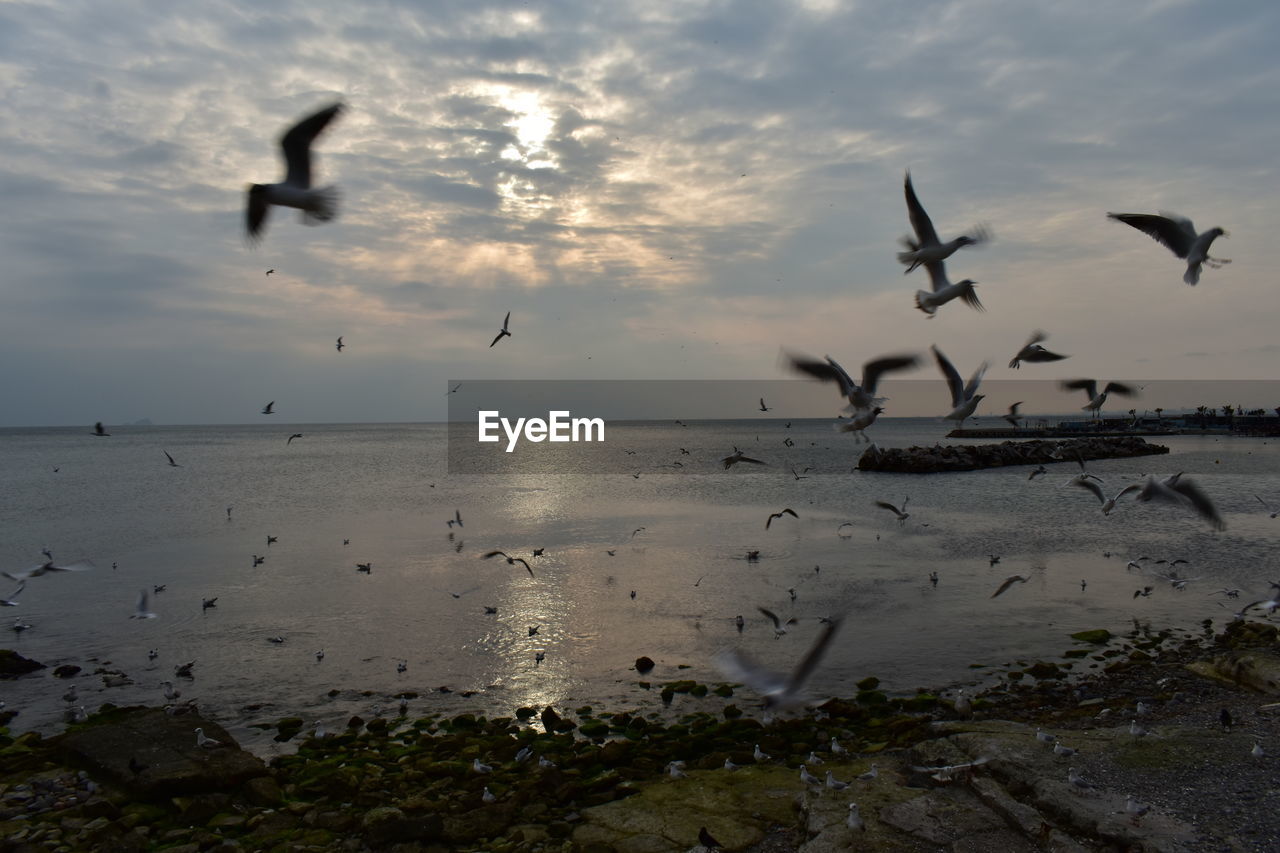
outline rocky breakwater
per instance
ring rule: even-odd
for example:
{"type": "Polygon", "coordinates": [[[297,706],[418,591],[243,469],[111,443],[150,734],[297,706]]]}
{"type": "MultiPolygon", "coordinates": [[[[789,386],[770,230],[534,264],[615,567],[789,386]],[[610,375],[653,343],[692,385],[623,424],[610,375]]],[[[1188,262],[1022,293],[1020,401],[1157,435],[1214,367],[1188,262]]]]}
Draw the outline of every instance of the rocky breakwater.
{"type": "Polygon", "coordinates": [[[929,473],[963,471],[1018,465],[1043,465],[1055,463],[1164,454],[1169,452],[1166,446],[1151,444],[1138,437],[1115,437],[1054,440],[1009,441],[980,445],[936,445],[932,447],[918,447],[881,449],[872,444],[863,454],[857,466],[859,470],[899,473],[929,473]]]}

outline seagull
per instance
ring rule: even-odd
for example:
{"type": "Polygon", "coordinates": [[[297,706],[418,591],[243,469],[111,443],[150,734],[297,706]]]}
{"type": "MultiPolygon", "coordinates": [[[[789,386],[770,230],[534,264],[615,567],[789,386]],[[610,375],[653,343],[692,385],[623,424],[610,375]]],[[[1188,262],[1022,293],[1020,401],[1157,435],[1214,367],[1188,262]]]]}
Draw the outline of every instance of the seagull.
{"type": "Polygon", "coordinates": [[[953,409],[944,418],[958,421],[960,426],[963,426],[963,421],[973,414],[979,403],[985,396],[976,393],[988,365],[985,361],[974,373],[967,384],[962,384],[960,377],[954,366],[937,347],[931,347],[937,363],[947,382],[951,395],[953,409]]]}
{"type": "Polygon", "coordinates": [[[295,439],[305,437],[300,433],[296,433],[290,435],[287,440],[286,445],[290,444],[295,439]]]}
{"type": "Polygon", "coordinates": [[[857,439],[865,439],[870,445],[870,439],[865,436],[864,430],[873,424],[879,415],[885,410],[881,407],[877,406],[869,410],[859,413],[845,422],[838,422],[837,427],[839,432],[856,432],[855,443],[857,439]]]}
{"type": "Polygon", "coordinates": [[[762,396],[760,399],[760,404],[759,411],[766,412],[772,410],[771,407],[767,407],[762,396]]]}
{"type": "Polygon", "coordinates": [[[1274,519],[1280,516],[1280,511],[1273,511],[1271,507],[1261,498],[1255,494],[1255,499],[1259,501],[1270,514],[1270,518],[1274,519]]]}
{"type": "Polygon", "coordinates": [[[844,755],[848,753],[848,750],[839,743],[835,737],[832,737],[830,743],[830,749],[833,755],[844,755]]]}
{"type": "Polygon", "coordinates": [[[274,268],[270,268],[272,269],[268,269],[265,273],[266,276],[270,276],[270,275],[275,273],[276,272],[274,268]]]}
{"type": "Polygon", "coordinates": [[[1151,733],[1150,731],[1140,726],[1135,718],[1131,720],[1131,724],[1129,728],[1129,734],[1135,737],[1142,737],[1151,733]]]}
{"type": "Polygon", "coordinates": [[[910,497],[905,497],[900,509],[886,501],[878,500],[874,502],[875,506],[882,508],[894,513],[901,526],[910,515],[905,509],[910,497]]]}
{"type": "Polygon", "coordinates": [[[1183,279],[1186,284],[1194,286],[1198,283],[1202,263],[1214,269],[1231,262],[1229,259],[1212,258],[1207,254],[1211,245],[1219,236],[1229,237],[1228,231],[1216,226],[1198,235],[1190,220],[1177,214],[1162,212],[1158,215],[1148,214],[1108,213],[1108,218],[1131,226],[1145,233],[1170,250],[1178,257],[1186,260],[1187,266],[1183,279]]]}
{"type": "Polygon", "coordinates": [[[478,758],[474,758],[472,766],[473,771],[479,774],[487,774],[493,771],[493,767],[483,763],[478,758]]]}
{"type": "Polygon", "coordinates": [[[723,466],[727,470],[737,463],[742,462],[763,465],[767,464],[760,460],[748,457],[735,446],[734,454],[721,459],[723,466]]]}
{"type": "Polygon", "coordinates": [[[1186,505],[1193,509],[1202,517],[1209,521],[1212,527],[1218,530],[1225,530],[1226,525],[1210,498],[1192,481],[1183,477],[1180,472],[1159,482],[1153,477],[1149,477],[1147,482],[1139,492],[1136,499],[1145,502],[1156,500],[1161,502],[1186,505]]]}
{"type": "Polygon", "coordinates": [[[207,609],[216,607],[216,603],[219,597],[215,597],[213,598],[202,598],[202,610],[207,610],[207,609]]]}
{"type": "Polygon", "coordinates": [[[683,771],[684,761],[672,761],[665,766],[668,774],[672,779],[687,778],[687,774],[683,771]]]}
{"type": "Polygon", "coordinates": [[[46,549],[43,554],[48,558],[46,562],[22,571],[0,573],[4,577],[16,581],[24,581],[29,578],[39,577],[45,574],[53,572],[73,572],[86,571],[94,568],[93,563],[87,560],[83,560],[63,566],[55,565],[49,553],[46,549]]]}
{"type": "Polygon", "coordinates": [[[780,710],[805,703],[803,689],[842,624],[843,617],[836,617],[826,625],[809,650],[790,674],[774,673],[763,668],[751,661],[736,650],[722,652],[716,659],[716,665],[733,679],[742,682],[764,696],[765,709],[780,710]]]}
{"type": "Polygon", "coordinates": [[[535,654],[535,664],[539,664],[544,661],[546,656],[544,651],[537,651],[535,654]]]}
{"type": "Polygon", "coordinates": [[[367,563],[357,563],[356,565],[358,573],[362,573],[371,574],[371,562],[367,563]]]}
{"type": "Polygon", "coordinates": [[[919,357],[911,355],[882,356],[864,364],[861,384],[857,383],[835,360],[828,356],[823,361],[788,353],[786,357],[792,370],[806,374],[821,380],[838,384],[840,395],[848,400],[849,404],[845,411],[869,411],[886,400],[875,395],[878,383],[884,373],[915,368],[919,363],[919,357]]]}
{"type": "Polygon", "coordinates": [[[876,763],[872,763],[870,770],[856,777],[860,781],[872,781],[879,777],[876,763]]]}
{"type": "Polygon", "coordinates": [[[448,527],[452,528],[455,524],[460,528],[464,526],[460,515],[460,510],[455,509],[455,518],[447,521],[448,527]]]}
{"type": "Polygon", "coordinates": [[[1260,759],[1265,756],[1265,752],[1263,748],[1260,744],[1255,742],[1250,754],[1254,759],[1260,759]]]}
{"type": "Polygon", "coordinates": [[[1150,810],[1152,806],[1140,804],[1132,795],[1128,795],[1126,801],[1125,810],[1130,817],[1134,825],[1137,825],[1141,818],[1147,814],[1150,810]]]}
{"type": "Polygon", "coordinates": [[[272,544],[278,541],[278,537],[268,534],[266,537],[268,548],[272,544]]]}
{"type": "Polygon", "coordinates": [[[506,559],[508,565],[513,565],[518,562],[524,566],[532,578],[534,575],[532,569],[525,559],[518,557],[513,557],[500,550],[497,550],[488,552],[483,555],[483,559],[490,559],[496,556],[500,556],[506,559]]]}
{"type": "Polygon", "coordinates": [[[924,210],[915,193],[909,172],[907,171],[904,182],[904,192],[910,221],[915,232],[915,239],[904,237],[900,241],[908,251],[897,254],[898,261],[908,267],[903,274],[908,274],[922,264],[927,265],[932,262],[941,262],[964,246],[979,245],[991,239],[989,231],[982,227],[975,228],[972,234],[963,235],[945,243],[941,242],[928,215],[924,210]]]}
{"type": "Polygon", "coordinates": [[[807,761],[808,764],[819,765],[823,764],[824,762],[822,758],[816,754],[816,752],[811,751],[808,756],[807,761]]]}
{"type": "Polygon", "coordinates": [[[1057,741],[1056,737],[1038,728],[1037,729],[1034,736],[1036,740],[1047,745],[1052,745],[1057,741]]]}
{"type": "Polygon", "coordinates": [[[827,770],[825,782],[827,788],[834,790],[843,790],[849,787],[849,783],[838,780],[835,778],[831,770],[827,770]]]}
{"type": "Polygon", "coordinates": [[[14,607],[18,606],[17,597],[25,588],[25,580],[19,582],[18,587],[4,599],[0,599],[0,606],[10,607],[14,607]]]}
{"type": "Polygon", "coordinates": [[[732,771],[740,769],[741,765],[738,765],[732,762],[731,758],[726,757],[725,761],[722,768],[728,771],[732,771]]]}
{"type": "Polygon", "coordinates": [[[775,639],[787,633],[787,626],[797,624],[798,620],[793,616],[784,622],[775,614],[771,611],[762,607],[756,608],[764,615],[771,620],[774,626],[775,639]]]}
{"type": "Polygon", "coordinates": [[[1149,597],[1154,589],[1152,586],[1147,586],[1142,589],[1134,591],[1133,598],[1135,599],[1138,597],[1149,597]]]}
{"type": "Polygon", "coordinates": [[[1059,742],[1055,741],[1053,747],[1054,754],[1063,757],[1070,757],[1077,754],[1078,750],[1064,746],[1059,742]]]}
{"type": "Polygon", "coordinates": [[[202,728],[198,727],[194,730],[197,737],[197,746],[203,748],[216,748],[224,745],[220,741],[207,737],[204,733],[202,728]]]}
{"type": "Polygon", "coordinates": [[[129,618],[138,619],[149,619],[156,618],[157,614],[148,610],[148,593],[144,588],[140,593],[136,606],[135,613],[129,618]]]}
{"type": "Polygon", "coordinates": [[[181,677],[186,677],[190,678],[195,661],[194,660],[175,666],[174,671],[175,675],[181,677]]]}
{"type": "Polygon", "coordinates": [[[855,801],[848,804],[849,813],[846,822],[847,827],[852,830],[859,830],[866,831],[866,827],[861,817],[858,805],[855,801]]]}
{"type": "Polygon", "coordinates": [[[992,599],[999,596],[1009,589],[1015,583],[1026,583],[1031,578],[1019,575],[1014,575],[1008,577],[997,589],[991,596],[992,599]]]}
{"type": "Polygon", "coordinates": [[[810,773],[807,768],[808,765],[802,764],[800,770],[800,779],[802,783],[808,786],[812,786],[817,787],[822,785],[822,780],[810,773]]]}
{"type": "Polygon", "coordinates": [[[1008,413],[1001,417],[1005,420],[1014,428],[1018,429],[1020,417],[1017,410],[1023,401],[1019,401],[1010,405],[1008,413]]]}
{"type": "Polygon", "coordinates": [[[1047,475],[1047,469],[1043,465],[1039,465],[1036,469],[1032,471],[1028,477],[1028,480],[1032,480],[1039,475],[1047,475]]]}
{"type": "Polygon", "coordinates": [[[1074,768],[1069,768],[1068,777],[1068,783],[1079,790],[1086,790],[1090,789],[1094,786],[1085,780],[1074,768]]]}
{"type": "Polygon", "coordinates": [[[96,422],[94,426],[94,430],[91,434],[98,437],[110,437],[111,434],[106,432],[102,422],[96,422]]]}
{"type": "Polygon", "coordinates": [[[273,184],[251,184],[247,192],[246,226],[248,238],[252,244],[261,239],[270,204],[296,208],[303,212],[303,221],[308,224],[329,221],[335,216],[337,203],[334,187],[312,188],[312,157],[310,149],[314,140],[343,109],[342,103],[335,103],[297,123],[281,137],[280,142],[286,166],[286,176],[282,182],[273,184]]]}
{"type": "Polygon", "coordinates": [[[181,467],[173,458],[167,451],[163,451],[167,457],[169,466],[174,467],[181,467]]]}
{"type": "Polygon", "coordinates": [[[798,519],[798,515],[790,508],[785,508],[779,512],[770,514],[766,522],[766,531],[770,528],[772,520],[780,518],[784,515],[788,515],[798,519]]]}
{"type": "Polygon", "coordinates": [[[1060,387],[1065,390],[1072,390],[1083,389],[1089,401],[1081,410],[1090,411],[1097,417],[1109,394],[1114,393],[1124,396],[1136,396],[1136,390],[1130,386],[1114,381],[1107,383],[1100,394],[1097,389],[1097,382],[1092,379],[1078,379],[1076,380],[1065,380],[1060,383],[1060,387]]]}
{"type": "Polygon", "coordinates": [[[755,744],[753,755],[754,760],[758,762],[763,762],[771,760],[771,756],[760,749],[759,744],[755,744]]]}
{"type": "Polygon", "coordinates": [[[336,340],[336,351],[340,352],[344,349],[345,345],[343,342],[343,336],[339,336],[336,340]]]}
{"type": "Polygon", "coordinates": [[[321,661],[325,658],[325,653],[323,649],[320,649],[315,652],[315,655],[317,662],[321,661]]]}
{"type": "Polygon", "coordinates": [[[260,557],[256,555],[252,555],[253,567],[256,567],[264,562],[265,562],[265,557],[260,557]]]}
{"type": "Polygon", "coordinates": [[[1102,506],[1103,515],[1109,515],[1121,498],[1128,494],[1142,490],[1142,486],[1138,484],[1131,484],[1125,487],[1112,498],[1106,498],[1101,487],[1098,483],[1084,475],[1079,475],[1071,479],[1067,483],[1089,490],[1098,498],[1102,506]]]}
{"type": "Polygon", "coordinates": [[[508,325],[511,313],[512,312],[507,312],[502,329],[494,339],[489,346],[491,348],[504,337],[512,335],[508,330],[508,325]]]}
{"type": "Polygon", "coordinates": [[[261,413],[265,415],[270,415],[275,413],[273,409],[276,401],[271,401],[263,407],[261,413]]]}
{"type": "Polygon", "coordinates": [[[538,763],[538,767],[546,769],[555,768],[556,764],[552,761],[544,756],[539,756],[538,763]]]}
{"type": "Polygon", "coordinates": [[[1070,357],[1051,352],[1040,346],[1040,342],[1047,339],[1047,333],[1036,329],[1026,344],[1014,357],[1009,363],[1009,367],[1013,369],[1020,369],[1020,362],[1037,363],[1057,361],[1070,357]]]}
{"type": "Polygon", "coordinates": [[[525,746],[520,749],[514,756],[514,762],[518,764],[526,763],[533,755],[531,747],[525,746]]]}
{"type": "Polygon", "coordinates": [[[497,801],[497,797],[490,792],[489,788],[485,786],[482,793],[482,801],[486,803],[493,803],[497,801]]]}

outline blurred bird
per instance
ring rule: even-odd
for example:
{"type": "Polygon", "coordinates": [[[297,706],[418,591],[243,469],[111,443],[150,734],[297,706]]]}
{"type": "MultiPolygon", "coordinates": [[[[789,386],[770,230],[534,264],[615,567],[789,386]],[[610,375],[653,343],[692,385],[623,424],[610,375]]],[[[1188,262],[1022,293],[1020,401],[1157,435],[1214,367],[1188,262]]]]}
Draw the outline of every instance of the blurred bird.
{"type": "Polygon", "coordinates": [[[1009,367],[1013,369],[1019,369],[1022,361],[1030,363],[1041,363],[1062,360],[1069,357],[1051,352],[1040,346],[1040,342],[1047,339],[1047,333],[1036,329],[1025,346],[1019,351],[1009,363],[1009,367]]]}
{"type": "Polygon", "coordinates": [[[1177,214],[1162,211],[1159,215],[1147,214],[1107,213],[1108,218],[1131,226],[1145,233],[1170,250],[1178,257],[1186,260],[1188,266],[1182,280],[1189,285],[1197,285],[1202,265],[1215,269],[1232,262],[1228,259],[1211,258],[1208,254],[1210,246],[1219,236],[1229,237],[1228,231],[1216,226],[1198,235],[1190,220],[1177,214]]]}
{"type": "Polygon", "coordinates": [[[908,267],[903,274],[910,273],[919,266],[942,262],[964,246],[977,246],[991,239],[989,230],[979,226],[970,234],[963,235],[945,243],[941,242],[928,215],[917,198],[909,171],[904,179],[904,193],[910,221],[916,238],[904,237],[900,241],[908,251],[897,254],[898,261],[908,267]]]}
{"type": "Polygon", "coordinates": [[[336,103],[299,121],[282,136],[279,143],[285,160],[286,174],[283,182],[272,184],[250,184],[247,195],[246,220],[247,235],[252,245],[261,239],[271,204],[301,209],[304,224],[314,224],[331,220],[336,214],[337,199],[335,187],[312,188],[312,143],[344,107],[341,103],[336,103]]]}
{"type": "Polygon", "coordinates": [[[507,312],[502,329],[494,339],[489,346],[491,348],[504,337],[511,336],[511,334],[508,329],[509,320],[512,312],[507,312]]]}

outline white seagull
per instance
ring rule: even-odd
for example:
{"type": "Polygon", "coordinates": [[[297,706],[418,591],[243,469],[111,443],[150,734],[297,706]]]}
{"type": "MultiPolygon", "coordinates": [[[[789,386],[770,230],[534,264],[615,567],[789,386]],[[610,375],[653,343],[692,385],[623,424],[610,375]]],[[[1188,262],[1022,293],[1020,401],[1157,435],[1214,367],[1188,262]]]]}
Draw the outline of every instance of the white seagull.
{"type": "Polygon", "coordinates": [[[86,571],[94,568],[93,563],[87,560],[83,560],[63,566],[55,565],[52,558],[43,563],[20,572],[4,572],[0,574],[11,580],[18,581],[23,581],[29,578],[39,577],[47,573],[55,572],[73,572],[86,571]]]}
{"type": "Polygon", "coordinates": [[[1059,386],[1065,390],[1072,390],[1083,389],[1090,401],[1081,409],[1092,412],[1097,417],[1109,394],[1114,393],[1124,396],[1136,396],[1136,391],[1133,387],[1117,382],[1109,382],[1099,394],[1097,387],[1097,382],[1092,379],[1078,379],[1074,380],[1063,380],[1059,386]]]}
{"type": "Polygon", "coordinates": [[[894,513],[901,526],[910,516],[906,509],[910,497],[905,497],[900,508],[886,501],[880,500],[875,501],[874,505],[894,513]]]}
{"type": "Polygon", "coordinates": [[[1028,342],[1014,357],[1009,363],[1008,367],[1019,370],[1021,361],[1032,363],[1050,362],[1065,359],[1069,356],[1054,353],[1040,346],[1040,342],[1047,339],[1047,333],[1036,329],[1028,342]]]}
{"type": "Polygon", "coordinates": [[[206,736],[201,728],[198,727],[194,730],[197,737],[197,746],[204,748],[215,748],[223,746],[222,742],[206,736]]]}
{"type": "Polygon", "coordinates": [[[908,267],[903,274],[910,273],[920,265],[943,261],[963,246],[978,245],[990,239],[990,232],[979,225],[971,234],[963,235],[945,243],[941,242],[928,215],[918,200],[908,170],[904,182],[904,192],[910,220],[916,238],[904,237],[900,241],[908,251],[897,254],[898,261],[908,267]]]}
{"type": "Polygon", "coordinates": [[[932,291],[918,290],[915,296],[916,307],[932,318],[940,306],[959,297],[971,307],[980,312],[985,310],[976,293],[976,282],[970,279],[965,279],[952,284],[947,277],[943,262],[938,261],[925,264],[930,276],[932,291]]]}
{"type": "Polygon", "coordinates": [[[148,593],[144,588],[140,593],[136,605],[135,613],[129,617],[133,619],[149,619],[156,618],[157,614],[148,610],[148,593]]]}
{"type": "Polygon", "coordinates": [[[1154,477],[1149,477],[1147,482],[1138,493],[1136,500],[1147,502],[1152,500],[1188,506],[1208,521],[1216,530],[1225,530],[1226,525],[1210,498],[1192,481],[1182,477],[1181,472],[1158,482],[1154,477]]]}
{"type": "Polygon", "coordinates": [[[246,224],[248,239],[254,244],[261,238],[270,206],[275,205],[297,208],[302,211],[302,221],[307,224],[329,221],[336,215],[337,199],[335,187],[312,188],[312,161],[311,146],[314,140],[343,109],[342,103],[337,103],[301,120],[281,137],[280,144],[286,164],[286,176],[282,182],[271,184],[250,184],[247,195],[246,224]]]}
{"type": "Polygon", "coordinates": [[[1162,211],[1159,215],[1147,214],[1107,213],[1108,218],[1127,224],[1145,233],[1170,250],[1178,257],[1186,260],[1187,268],[1183,278],[1184,282],[1193,286],[1198,283],[1202,264],[1215,269],[1230,263],[1229,259],[1212,258],[1207,254],[1211,245],[1219,236],[1229,237],[1228,232],[1219,226],[1198,234],[1190,220],[1177,214],[1162,211]]]}
{"type": "Polygon", "coordinates": [[[984,396],[976,393],[988,365],[984,361],[971,377],[967,384],[963,384],[955,367],[935,345],[931,347],[937,363],[946,381],[951,395],[953,409],[943,418],[956,420],[961,427],[964,420],[971,416],[984,396]]]}
{"type": "Polygon", "coordinates": [[[869,410],[861,412],[849,420],[836,423],[836,430],[842,432],[856,432],[855,443],[860,439],[866,441],[870,444],[871,440],[865,436],[864,430],[873,424],[879,415],[885,410],[881,407],[877,406],[869,410]]]}
{"type": "Polygon", "coordinates": [[[1131,484],[1125,487],[1113,497],[1108,499],[1104,494],[1100,485],[1088,476],[1081,474],[1071,479],[1067,483],[1089,490],[1098,498],[1102,506],[1103,515],[1108,515],[1115,507],[1119,499],[1133,492],[1141,491],[1142,486],[1138,484],[1131,484]]]}
{"type": "Polygon", "coordinates": [[[715,664],[731,678],[749,686],[763,696],[765,707],[771,710],[781,710],[805,703],[804,688],[840,627],[843,617],[838,617],[827,623],[813,645],[791,674],[776,673],[765,669],[735,650],[724,651],[716,657],[715,664]]]}
{"type": "Polygon", "coordinates": [[[910,369],[918,366],[919,358],[914,355],[883,356],[863,364],[862,382],[858,384],[831,356],[826,356],[824,361],[787,353],[786,358],[791,369],[825,381],[835,382],[838,386],[840,394],[850,402],[845,411],[868,411],[885,402],[885,398],[875,396],[878,383],[885,373],[910,369]]]}
{"type": "Polygon", "coordinates": [[[794,616],[784,621],[773,612],[763,607],[758,607],[759,612],[771,620],[774,627],[775,639],[787,633],[787,627],[796,624],[798,620],[794,616]]]}

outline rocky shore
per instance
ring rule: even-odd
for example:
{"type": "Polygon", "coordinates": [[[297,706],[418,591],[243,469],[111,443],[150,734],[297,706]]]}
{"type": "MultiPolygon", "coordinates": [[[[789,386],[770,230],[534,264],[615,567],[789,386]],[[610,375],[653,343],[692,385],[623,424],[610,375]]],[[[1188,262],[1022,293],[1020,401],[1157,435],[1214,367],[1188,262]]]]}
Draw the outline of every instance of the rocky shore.
{"type": "Polygon", "coordinates": [[[1150,444],[1140,437],[1126,437],[1015,441],[978,445],[936,445],[932,447],[919,447],[880,449],[873,444],[865,450],[857,465],[858,470],[900,473],[930,473],[964,471],[1016,465],[1033,465],[1115,458],[1122,458],[1169,453],[1168,447],[1150,444]]]}
{"type": "Polygon", "coordinates": [[[1280,760],[1280,663],[1275,626],[1236,622],[1224,632],[1135,629],[1121,638],[1102,631],[1080,633],[1061,661],[1010,663],[981,694],[887,696],[873,677],[861,681],[855,696],[829,701],[808,715],[764,723],[744,713],[757,702],[734,685],[682,681],[651,685],[667,705],[691,710],[672,721],[657,712],[517,708],[511,717],[352,718],[344,731],[321,737],[293,717],[274,723],[278,739],[298,742],[297,752],[265,763],[236,745],[230,734],[192,709],[104,708],[56,737],[0,732],[0,850],[13,851],[265,850],[270,851],[574,851],[581,853],[653,853],[698,850],[703,826],[726,850],[818,853],[841,850],[1280,850],[1276,760],[1280,760]],[[849,784],[843,791],[801,782],[800,765],[849,784]],[[848,827],[849,802],[857,802],[866,829],[848,827]],[[1128,798],[1151,809],[1141,816],[1125,811],[1128,798]],[[221,745],[197,746],[196,726],[221,745]],[[675,779],[667,768],[672,761],[684,762],[675,779]],[[1084,786],[1067,782],[1073,769],[1084,786]]]}

